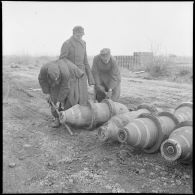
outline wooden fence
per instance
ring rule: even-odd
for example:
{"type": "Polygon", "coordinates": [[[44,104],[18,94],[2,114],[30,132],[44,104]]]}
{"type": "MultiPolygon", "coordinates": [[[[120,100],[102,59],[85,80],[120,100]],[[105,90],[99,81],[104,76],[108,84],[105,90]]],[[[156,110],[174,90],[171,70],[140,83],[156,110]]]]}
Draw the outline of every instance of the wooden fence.
{"type": "Polygon", "coordinates": [[[138,59],[137,59],[133,56],[114,56],[116,60],[118,65],[123,68],[132,69],[133,69],[138,66],[140,65],[140,63],[138,59]]]}
{"type": "MultiPolygon", "coordinates": [[[[150,60],[147,59],[147,63],[144,62],[144,58],[140,58],[142,57],[135,55],[133,56],[114,56],[116,60],[119,67],[124,68],[128,68],[126,69],[134,71],[137,70],[145,70],[147,65],[150,65],[150,60]]],[[[167,65],[167,69],[170,71],[174,71],[178,72],[186,70],[187,71],[192,72],[192,63],[186,63],[182,62],[184,63],[175,63],[167,65]]]]}
{"type": "Polygon", "coordinates": [[[139,70],[143,69],[146,65],[140,57],[141,56],[137,56],[133,55],[135,56],[114,56],[117,62],[118,66],[122,68],[126,68],[130,70],[139,70]]]}

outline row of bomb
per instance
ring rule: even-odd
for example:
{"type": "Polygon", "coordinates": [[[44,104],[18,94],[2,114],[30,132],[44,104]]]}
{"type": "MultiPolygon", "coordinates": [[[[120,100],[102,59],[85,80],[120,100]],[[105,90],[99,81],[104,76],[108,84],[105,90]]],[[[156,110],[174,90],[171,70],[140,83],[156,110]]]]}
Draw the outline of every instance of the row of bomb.
{"type": "Polygon", "coordinates": [[[89,106],[76,105],[65,111],[60,112],[60,123],[72,125],[79,127],[86,127],[89,129],[93,129],[99,126],[98,132],[98,136],[101,141],[105,141],[109,139],[114,140],[131,145],[131,146],[141,148],[145,152],[150,153],[154,153],[160,150],[163,157],[167,160],[172,161],[179,160],[182,162],[190,162],[192,158],[192,102],[187,102],[183,103],[176,108],[173,112],[162,112],[154,107],[144,104],[138,106],[136,111],[129,111],[126,106],[117,102],[113,102],[112,100],[107,99],[99,103],[95,103],[89,102],[89,106]]]}
{"type": "Polygon", "coordinates": [[[147,153],[154,153],[160,150],[162,155],[166,160],[171,161],[179,160],[179,161],[184,163],[191,162],[192,158],[192,102],[185,102],[180,105],[175,109],[173,113],[169,112],[163,112],[153,109],[147,105],[142,105],[138,106],[137,110],[112,117],[107,123],[100,127],[98,132],[98,136],[101,141],[105,141],[109,139],[113,140],[117,140],[122,143],[126,143],[130,145],[141,149],[147,153]]]}

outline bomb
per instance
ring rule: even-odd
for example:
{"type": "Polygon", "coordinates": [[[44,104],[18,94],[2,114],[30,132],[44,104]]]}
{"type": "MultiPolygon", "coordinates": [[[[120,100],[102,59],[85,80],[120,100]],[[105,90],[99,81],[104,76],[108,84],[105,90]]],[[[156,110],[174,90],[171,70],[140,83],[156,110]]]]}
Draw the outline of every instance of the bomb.
{"type": "Polygon", "coordinates": [[[78,104],[70,108],[65,111],[61,111],[59,119],[61,124],[68,124],[73,125],[79,127],[85,127],[88,129],[92,129],[99,125],[100,125],[106,122],[113,116],[117,114],[120,114],[125,113],[129,111],[127,107],[121,103],[115,102],[109,99],[106,99],[99,103],[88,102],[88,105],[84,106],[85,105],[80,105],[78,104]]]}
{"type": "Polygon", "coordinates": [[[193,110],[192,106],[192,102],[185,102],[181,104],[175,109],[174,114],[179,121],[179,122],[188,121],[192,121],[192,110],[193,110]]]}
{"type": "Polygon", "coordinates": [[[177,119],[172,113],[168,112],[159,112],[157,116],[150,114],[144,113],[138,116],[138,117],[128,124],[118,132],[118,140],[122,143],[126,143],[134,147],[141,148],[144,152],[149,153],[153,153],[157,152],[160,148],[161,143],[167,138],[174,129],[178,123],[177,119]]]}
{"type": "Polygon", "coordinates": [[[166,160],[170,162],[177,161],[182,162],[180,163],[188,164],[192,162],[192,121],[186,121],[179,123],[176,127],[174,131],[170,134],[168,139],[167,139],[162,143],[160,148],[162,157],[166,160]]]}
{"type": "Polygon", "coordinates": [[[145,104],[142,104],[137,107],[137,110],[128,112],[121,114],[116,115],[114,116],[107,122],[98,129],[98,137],[100,141],[105,141],[109,139],[110,140],[117,141],[118,139],[118,131],[134,119],[138,117],[140,114],[145,113],[150,113],[157,114],[158,112],[157,108],[156,108],[153,106],[145,104]]]}

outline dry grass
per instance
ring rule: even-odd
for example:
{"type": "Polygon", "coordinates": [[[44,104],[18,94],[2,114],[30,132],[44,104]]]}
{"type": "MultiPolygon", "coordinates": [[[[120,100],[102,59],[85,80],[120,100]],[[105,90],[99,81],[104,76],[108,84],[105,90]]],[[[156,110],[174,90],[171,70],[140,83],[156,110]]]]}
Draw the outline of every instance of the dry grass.
{"type": "Polygon", "coordinates": [[[170,63],[170,62],[167,58],[163,57],[157,57],[153,60],[152,64],[150,64],[145,67],[145,71],[149,73],[151,76],[157,78],[155,77],[169,76],[170,72],[168,70],[168,66],[170,63]]]}
{"type": "Polygon", "coordinates": [[[183,69],[185,70],[179,70],[181,71],[177,74],[180,76],[185,76],[191,73],[189,72],[191,71],[187,70],[183,69]]]}
{"type": "MultiPolygon", "coordinates": [[[[25,65],[29,66],[27,65],[41,66],[41,65],[46,63],[50,61],[52,61],[58,59],[58,56],[39,56],[37,57],[29,55],[18,56],[14,55],[9,55],[11,56],[3,56],[3,64],[4,66],[9,65],[25,65]]],[[[93,56],[88,56],[88,61],[90,66],[92,66],[93,60],[93,56]]]]}
{"type": "Polygon", "coordinates": [[[192,74],[193,76],[192,69],[192,64],[188,64],[186,67],[185,64],[179,64],[171,62],[168,58],[160,56],[161,57],[158,57],[154,58],[154,60],[152,64],[146,66],[144,70],[148,73],[148,77],[151,79],[165,79],[165,80],[177,82],[182,83],[191,83],[192,81],[192,74]]]}
{"type": "Polygon", "coordinates": [[[50,61],[57,59],[57,57],[53,56],[42,56],[36,57],[28,55],[19,56],[13,55],[9,56],[3,56],[3,65],[13,65],[11,64],[18,65],[27,65],[25,66],[32,65],[39,66],[50,61]]]}
{"type": "MultiPolygon", "coordinates": [[[[181,68],[185,66],[174,64],[168,60],[168,58],[161,56],[159,56],[154,58],[154,60],[151,64],[147,65],[137,66],[130,70],[137,71],[144,70],[147,74],[146,78],[151,79],[163,79],[176,82],[191,82],[192,80],[192,72],[189,65],[184,68],[181,68]]],[[[19,56],[13,55],[11,56],[3,56],[3,65],[6,66],[10,66],[16,68],[22,66],[20,65],[28,66],[28,68],[39,67],[48,62],[51,61],[58,59],[58,56],[38,56],[38,57],[27,55],[19,56]]],[[[88,56],[88,61],[91,68],[92,65],[94,56],[88,56]]],[[[123,70],[124,68],[120,67],[122,73],[124,72],[123,70]]],[[[125,68],[125,73],[130,71],[129,70],[127,71],[125,68]]]]}

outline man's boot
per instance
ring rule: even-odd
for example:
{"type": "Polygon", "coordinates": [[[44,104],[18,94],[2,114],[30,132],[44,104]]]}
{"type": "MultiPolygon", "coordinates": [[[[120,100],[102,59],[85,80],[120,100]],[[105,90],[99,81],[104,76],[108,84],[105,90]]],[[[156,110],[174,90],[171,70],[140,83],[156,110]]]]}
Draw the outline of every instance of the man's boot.
{"type": "Polygon", "coordinates": [[[55,118],[54,122],[51,124],[51,127],[56,128],[60,127],[61,124],[60,123],[59,118],[55,118]]]}

